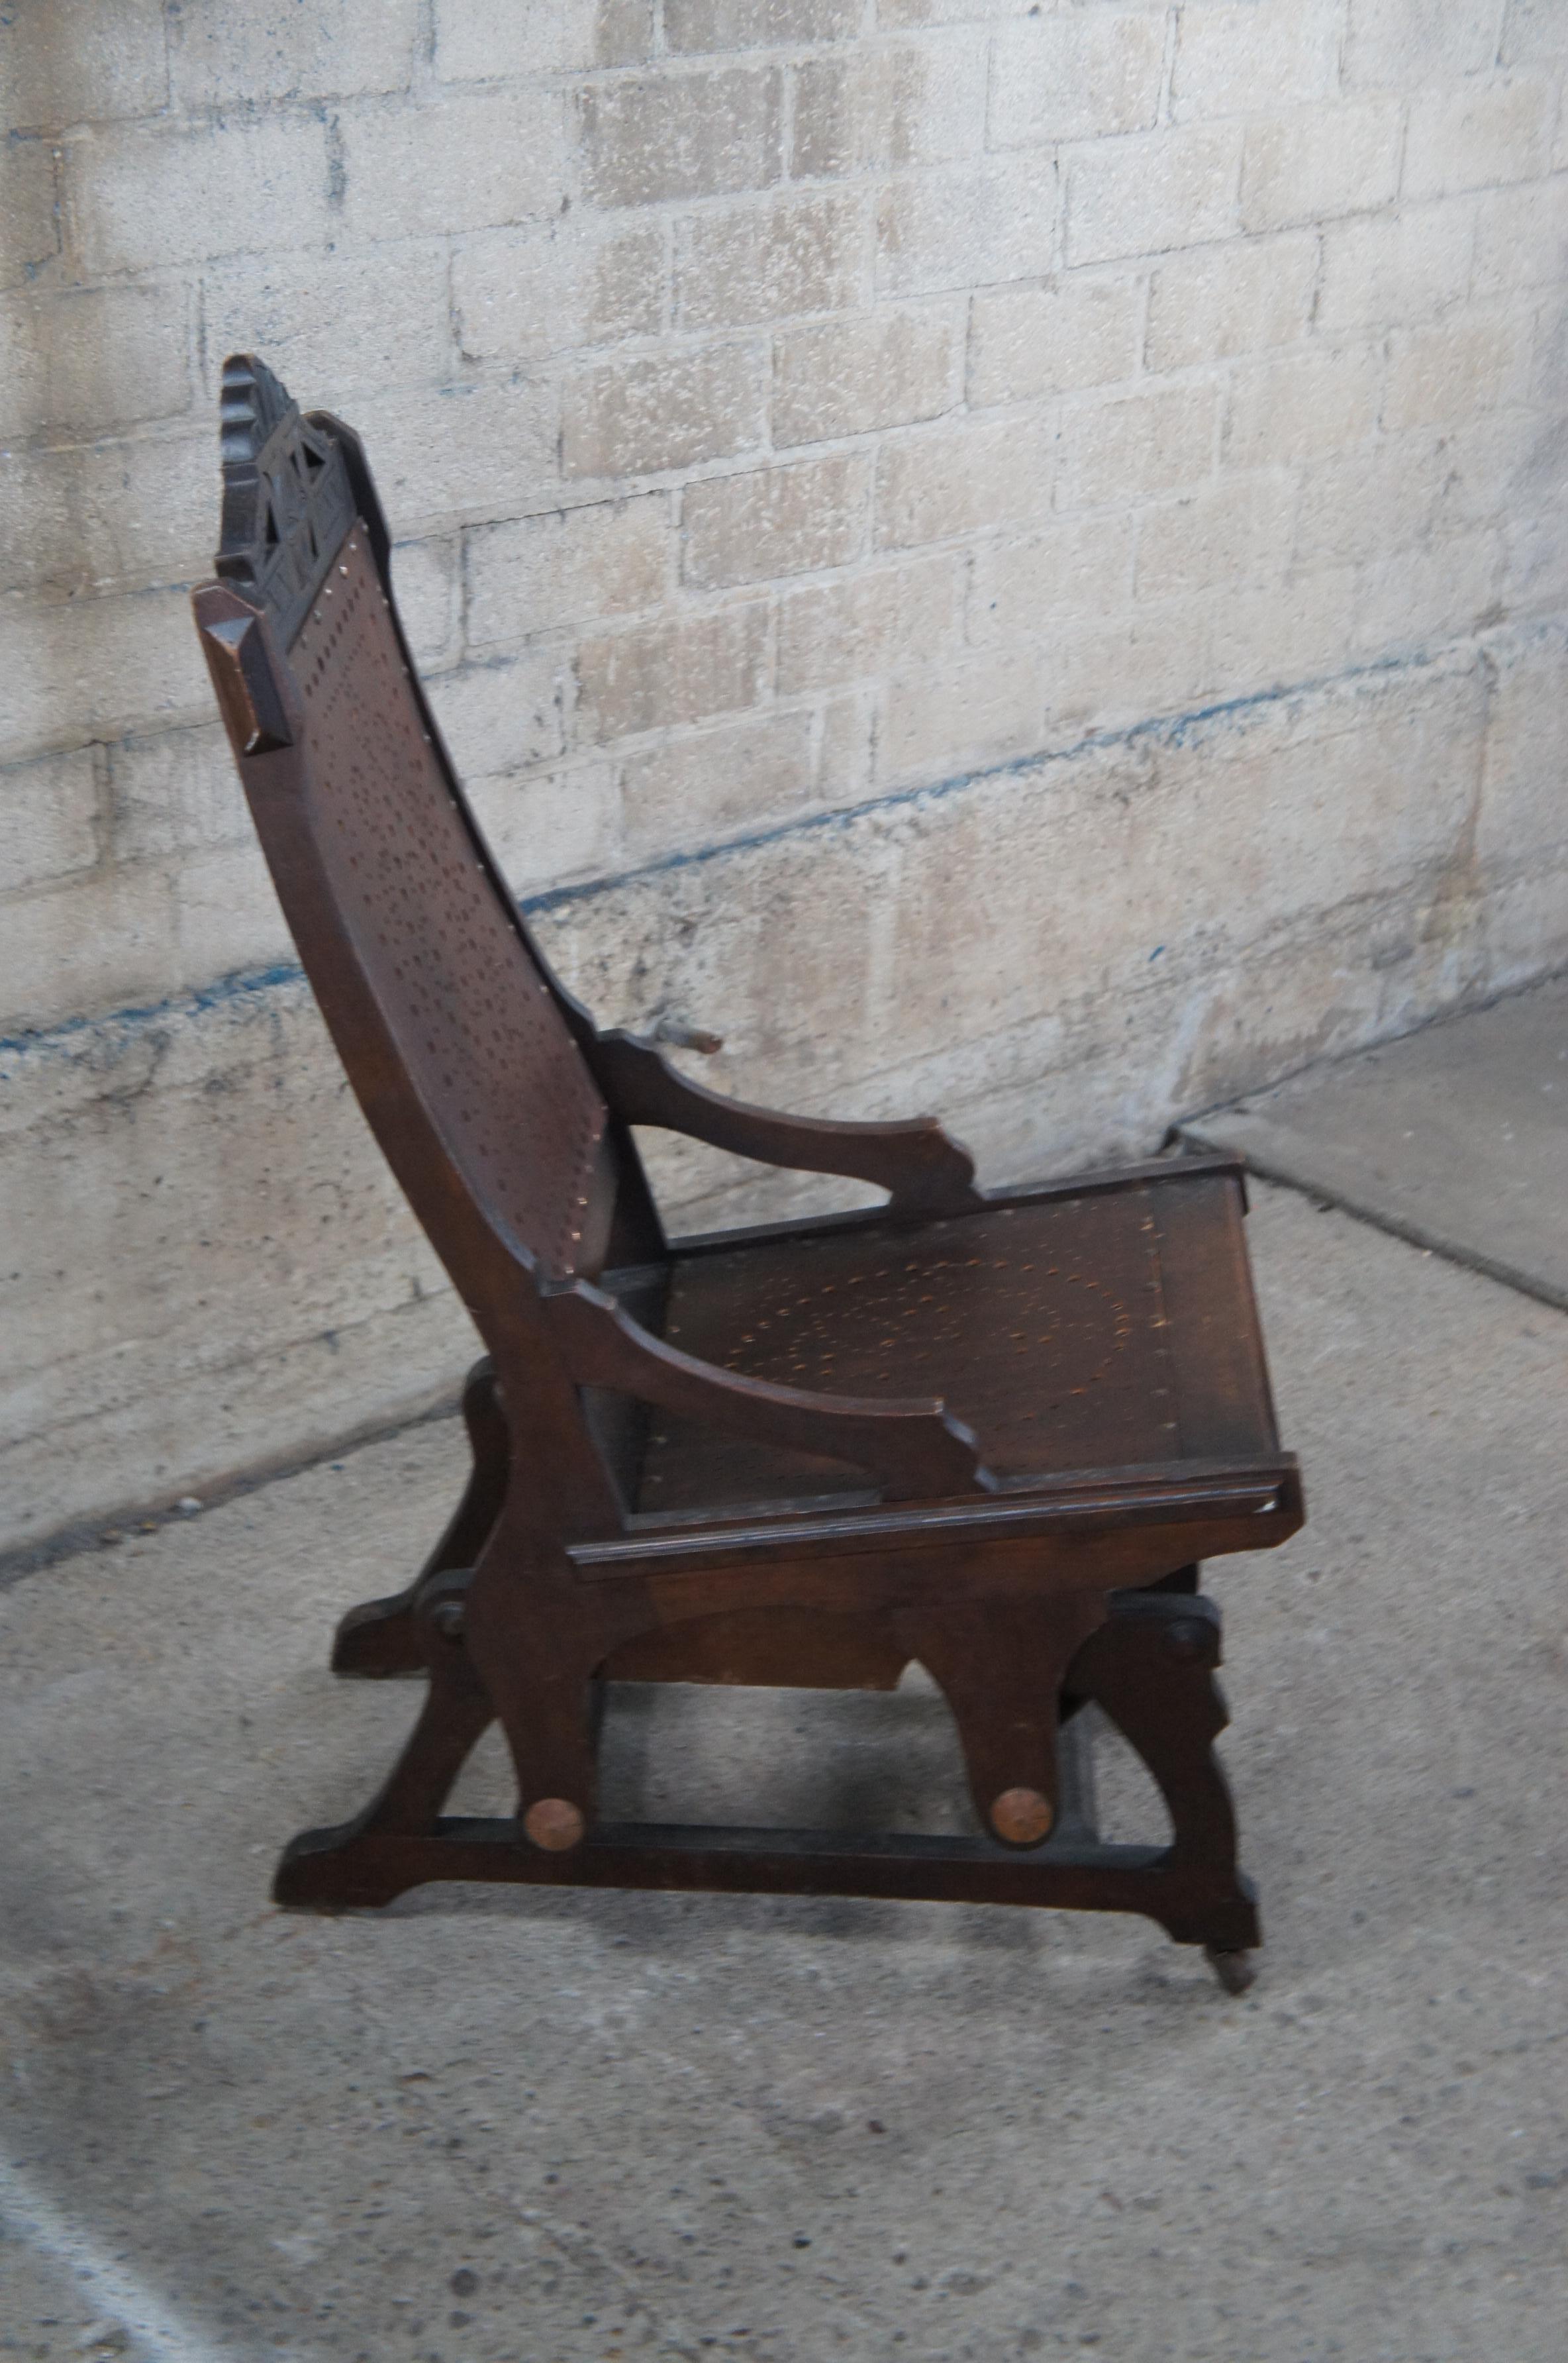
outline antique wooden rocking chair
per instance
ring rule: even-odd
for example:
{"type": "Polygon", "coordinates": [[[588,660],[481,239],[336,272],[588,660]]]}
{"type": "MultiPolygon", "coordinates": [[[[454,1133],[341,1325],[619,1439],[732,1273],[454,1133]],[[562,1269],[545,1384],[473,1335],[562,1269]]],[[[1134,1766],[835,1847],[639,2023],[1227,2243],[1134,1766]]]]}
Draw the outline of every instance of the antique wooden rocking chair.
{"type": "Polygon", "coordinates": [[[1279,1449],[1242,1235],[1242,1180],[1231,1160],[1196,1157],[982,1195],[968,1156],[933,1119],[846,1125],[776,1115],[703,1091],[625,1032],[601,1033],[545,964],[468,809],[414,671],[392,599],[387,530],[359,438],[327,413],[301,414],[260,361],[237,356],[223,371],[220,578],[195,592],[196,622],[245,790],[303,962],[370,1126],[489,1348],[465,1392],[473,1476],[446,1534],[407,1590],[347,1614],[332,1662],[346,1676],[426,1675],[424,1711],[391,1780],[354,1823],[299,1836],[283,1854],[274,1892],[293,1906],[365,1906],[436,1879],[944,1899],[1139,1912],[1209,1953],[1227,1986],[1245,1983],[1258,1925],[1218,1762],[1220,1615],[1196,1591],[1199,1559],[1279,1544],[1303,1517],[1295,1459],[1279,1449]],[[606,1681],[891,1688],[912,1660],[934,1677],[955,1719],[979,1830],[970,1837],[603,1824],[594,1809],[598,1707],[606,1681]],[[888,1191],[886,1209],[670,1242],[663,1233],[629,1127],[662,1126],[771,1165],[858,1178],[888,1191]],[[1163,1791],[1174,1830],[1165,1847],[1104,1844],[1062,1800],[1060,1730],[1091,1699],[1121,1729],[1163,1791]],[[520,1791],[515,1820],[443,1817],[455,1776],[494,1717],[503,1725],[520,1791]]]}

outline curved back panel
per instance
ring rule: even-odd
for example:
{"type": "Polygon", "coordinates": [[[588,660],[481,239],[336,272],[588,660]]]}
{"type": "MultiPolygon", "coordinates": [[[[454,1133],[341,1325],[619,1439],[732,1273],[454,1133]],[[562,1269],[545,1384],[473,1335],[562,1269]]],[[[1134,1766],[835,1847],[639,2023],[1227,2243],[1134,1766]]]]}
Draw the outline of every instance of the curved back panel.
{"type": "MultiPolygon", "coordinates": [[[[353,510],[375,501],[356,450],[358,483],[330,420],[304,419],[259,362],[242,356],[225,367],[225,538],[218,571],[240,595],[267,611],[292,679],[295,714],[287,732],[291,793],[251,798],[260,835],[325,1016],[405,1186],[431,1127],[486,1223],[555,1276],[598,1268],[615,1192],[614,1151],[605,1104],[452,774],[412,670],[381,566],[385,529],[353,510]],[[391,1074],[381,1061],[371,1092],[356,1068],[354,1026],[335,983],[341,946],[318,943],[286,885],[308,864],[314,910],[324,895],[396,1057],[391,1074]],[[350,521],[337,545],[324,547],[326,520],[346,515],[350,521]],[[248,399],[253,420],[248,451],[239,414],[248,399]]],[[[277,742],[263,736],[248,750],[264,752],[277,742]]]]}
{"type": "Polygon", "coordinates": [[[289,658],[304,708],[303,752],[318,848],[337,908],[414,1087],[484,1214],[554,1274],[576,1270],[608,1114],[549,987],[535,964],[440,758],[414,694],[364,527],[356,524],[341,547],[289,658]]]}

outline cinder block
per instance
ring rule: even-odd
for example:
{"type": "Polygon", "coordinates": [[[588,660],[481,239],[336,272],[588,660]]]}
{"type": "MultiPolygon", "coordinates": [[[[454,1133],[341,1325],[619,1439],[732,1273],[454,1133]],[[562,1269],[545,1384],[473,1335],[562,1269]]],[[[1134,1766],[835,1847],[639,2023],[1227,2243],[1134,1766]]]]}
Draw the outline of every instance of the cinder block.
{"type": "Polygon", "coordinates": [[[0,592],[12,599],[72,595],[89,587],[85,560],[75,530],[72,506],[72,462],[70,454],[22,450],[0,458],[0,516],[5,525],[0,542],[0,592]]]}
{"type": "Polygon", "coordinates": [[[469,783],[469,793],[482,830],[515,893],[541,891],[614,865],[620,858],[620,792],[614,765],[598,759],[523,777],[493,777],[469,783]]]}
{"type": "Polygon", "coordinates": [[[1430,428],[1386,439],[1392,448],[1429,449],[1439,490],[1431,527],[1437,534],[1456,535],[1480,525],[1506,525],[1531,505],[1539,516],[1562,516],[1561,442],[1556,422],[1543,423],[1540,412],[1522,406],[1497,410],[1443,430],[1430,428]],[[1521,499],[1521,487],[1538,487],[1535,502],[1521,499]]]}
{"type": "Polygon", "coordinates": [[[839,808],[865,800],[870,793],[875,748],[875,693],[867,688],[828,700],[822,712],[817,764],[818,802],[839,808]]]}
{"type": "Polygon", "coordinates": [[[988,139],[994,148],[1034,145],[1146,130],[1156,122],[1164,74],[1165,21],[1158,14],[1082,8],[1001,27],[994,39],[988,139]]]}
{"type": "Polygon", "coordinates": [[[1474,261],[1474,283],[1477,293],[1551,284],[1568,279],[1568,177],[1555,176],[1548,180],[1483,193],[1476,202],[1474,261]]]}
{"type": "Polygon", "coordinates": [[[934,663],[955,649],[959,582],[957,560],[946,554],[881,567],[834,583],[802,588],[784,594],[779,602],[778,678],[779,694],[788,695],[934,663]]]}
{"type": "Polygon", "coordinates": [[[10,541],[5,563],[14,589],[74,593],[116,587],[138,592],[149,584],[187,582],[208,571],[218,524],[211,438],[210,435],[164,441],[107,443],[17,455],[9,465],[10,493],[28,513],[28,529],[10,541]]]}
{"type": "Polygon", "coordinates": [[[1052,264],[1057,207],[1056,173],[1049,158],[1028,156],[969,172],[934,172],[891,182],[880,193],[878,208],[878,286],[880,294],[912,295],[1044,275],[1052,264]]]}
{"type": "Polygon", "coordinates": [[[1301,231],[1265,239],[1237,240],[1163,259],[1151,282],[1145,359],[1151,372],[1173,370],[1296,342],[1307,333],[1319,263],[1319,240],[1311,231],[1301,231]]]}
{"type": "Polygon", "coordinates": [[[849,39],[859,30],[864,15],[861,0],[664,0],[665,39],[672,51],[686,53],[779,46],[799,46],[849,39]]]}
{"type": "Polygon", "coordinates": [[[892,676],[881,689],[876,776],[882,784],[937,779],[1034,749],[1042,741],[1043,702],[1041,653],[1010,649],[971,656],[948,666],[892,676]]]}
{"type": "Polygon", "coordinates": [[[5,971],[0,975],[0,1027],[8,1035],[31,1033],[107,1009],[156,1002],[180,989],[180,959],[175,943],[175,900],[162,873],[138,867],[70,879],[13,901],[5,907],[5,971]]]}
{"type": "Polygon", "coordinates": [[[25,1237],[27,1337],[38,1348],[27,1388],[39,1435],[8,1458],[11,1503],[38,1534],[71,1516],[138,1500],[167,1499],[271,1458],[320,1452],[349,1431],[449,1400],[452,1377],[472,1351],[472,1332],[373,1149],[304,986],[286,982],[268,990],[239,990],[60,1034],[12,1063],[13,1092],[30,1122],[6,1162],[6,1229],[25,1237]],[[265,1212],[243,1234],[212,1212],[239,1205],[265,1212]]]}
{"type": "MultiPolygon", "coordinates": [[[[50,405],[47,339],[39,337],[39,301],[26,297],[0,299],[0,438],[25,441],[41,426],[50,405]]],[[[14,521],[6,530],[17,530],[14,521]]]]}
{"type": "Polygon", "coordinates": [[[1142,282],[1130,276],[1097,277],[1073,273],[1044,286],[1004,289],[977,293],[971,306],[967,386],[969,403],[978,406],[1050,394],[1128,378],[1137,371],[1143,329],[1143,296],[1142,282]]]}
{"type": "Polygon", "coordinates": [[[98,444],[51,456],[69,472],[77,550],[88,582],[95,588],[116,585],[138,593],[150,584],[186,583],[209,572],[217,538],[218,512],[211,431],[182,435],[176,439],[98,444]]]}
{"type": "Polygon", "coordinates": [[[973,557],[966,607],[966,638],[977,646],[999,640],[1037,641],[1042,631],[1071,624],[1101,623],[1127,610],[1131,603],[1137,518],[1132,512],[1115,515],[1056,518],[1021,540],[983,546],[973,557]]]}
{"type": "Polygon", "coordinates": [[[114,860],[125,863],[180,858],[194,849],[243,843],[254,833],[223,726],[211,722],[112,741],[107,749],[111,843],[114,860]]]}
{"type": "Polygon", "coordinates": [[[518,233],[497,233],[460,245],[451,258],[452,294],[460,350],[470,361],[532,364],[558,353],[628,337],[657,335],[665,325],[667,231],[664,225],[606,226],[574,215],[569,220],[518,233]]]}
{"type": "Polygon", "coordinates": [[[427,672],[455,662],[460,653],[462,632],[462,557],[460,534],[395,543],[392,552],[392,577],[399,613],[417,664],[427,672]]]}
{"type": "Polygon", "coordinates": [[[1325,107],[1306,107],[1248,126],[1241,182],[1241,220],[1249,232],[1267,231],[1376,209],[1392,198],[1398,185],[1404,110],[1397,100],[1369,99],[1325,107]]]}
{"type": "Polygon", "coordinates": [[[1179,502],[1148,508],[1142,515],[1134,587],[1139,601],[1170,599],[1202,593],[1216,583],[1257,584],[1283,580],[1290,559],[1296,499],[1294,481],[1283,470],[1223,480],[1179,502]]]}
{"type": "Polygon", "coordinates": [[[210,266],[203,275],[204,339],[209,400],[215,400],[222,361],[234,350],[259,353],[305,408],[325,407],[354,418],[349,405],[360,389],[378,391],[389,384],[439,383],[451,375],[455,361],[448,294],[447,247],[444,241],[401,239],[380,250],[250,253],[210,266]]]}
{"type": "Polygon", "coordinates": [[[870,241],[863,202],[858,196],[830,194],[782,200],[768,206],[702,211],[687,221],[679,231],[673,278],[677,323],[683,328],[735,327],[797,315],[845,310],[866,295],[870,241]]]}
{"type": "Polygon", "coordinates": [[[606,742],[639,732],[690,723],[756,705],[765,693],[767,677],[767,602],[755,600],[582,640],[577,657],[578,699],[576,727],[579,743],[606,742]]]}
{"type": "Polygon", "coordinates": [[[1488,709],[1481,804],[1474,848],[1480,860],[1505,871],[1551,857],[1560,860],[1568,838],[1568,802],[1562,794],[1562,716],[1568,693],[1568,649],[1561,624],[1553,624],[1500,651],[1488,709]]]}
{"type": "Polygon", "coordinates": [[[297,954],[259,843],[252,834],[232,845],[184,853],[172,881],[173,949],[177,963],[176,990],[200,989],[223,979],[293,964],[297,954]]]}
{"type": "Polygon", "coordinates": [[[1383,383],[1382,345],[1357,344],[1340,349],[1311,347],[1235,374],[1224,434],[1223,453],[1228,466],[1242,469],[1291,463],[1369,443],[1376,430],[1383,383]]]}
{"type": "Polygon", "coordinates": [[[1219,126],[1163,131],[1074,150],[1068,161],[1066,186],[1066,259],[1072,265],[1154,253],[1223,239],[1234,231],[1242,135],[1239,126],[1219,126]]]}
{"type": "Polygon", "coordinates": [[[1557,85],[1542,76],[1517,75],[1444,91],[1418,91],[1410,100],[1404,180],[1405,194],[1417,200],[1534,178],[1548,168],[1558,100],[1557,85]]]}
{"type": "Polygon", "coordinates": [[[563,745],[564,682],[561,658],[546,649],[511,656],[497,656],[442,672],[428,682],[431,704],[458,772],[463,780],[515,771],[558,756],[563,745]]]}
{"type": "MultiPolygon", "coordinates": [[[[1560,398],[1568,355],[1568,310],[1561,310],[1550,303],[1537,312],[1532,324],[1527,316],[1511,323],[1515,335],[1531,341],[1529,366],[1517,375],[1509,373],[1504,400],[1523,399],[1553,419],[1560,412],[1560,398]]],[[[1543,421],[1543,435],[1539,455],[1543,460],[1551,448],[1554,430],[1543,421]]],[[[1540,472],[1544,481],[1560,482],[1550,460],[1540,472]]]]}
{"type": "Polygon", "coordinates": [[[1361,655],[1382,656],[1402,649],[1422,649],[1439,641],[1473,634],[1496,619],[1496,599],[1503,567],[1503,537],[1496,528],[1441,538],[1390,559],[1374,560],[1361,571],[1352,646],[1361,655]]]}
{"type": "Polygon", "coordinates": [[[1376,331],[1421,320],[1468,294],[1474,245],[1475,201],[1463,198],[1433,205],[1403,207],[1397,215],[1330,225],[1323,234],[1324,258],[1317,316],[1318,327],[1328,334],[1356,327],[1376,331]]]}
{"type": "Polygon", "coordinates": [[[668,585],[672,569],[670,496],[661,494],[475,527],[468,536],[468,627],[470,645],[477,647],[659,605],[668,585]]]}
{"type": "Polygon", "coordinates": [[[1069,409],[1063,417],[1058,505],[1064,509],[1121,502],[1198,484],[1213,471],[1220,395],[1215,385],[1182,384],[1069,409]]]}
{"type": "Polygon", "coordinates": [[[569,478],[647,474],[684,467],[755,449],[764,438],[767,359],[755,344],[731,341],[604,363],[575,374],[563,394],[563,469],[569,478]]]}
{"type": "Polygon", "coordinates": [[[935,165],[979,156],[985,146],[987,59],[984,43],[966,33],[916,43],[890,43],[807,60],[796,71],[791,167],[794,177],[807,179],[935,165]]]}
{"type": "Polygon", "coordinates": [[[604,205],[625,205],[727,194],[773,185],[780,176],[781,75],[776,66],[663,74],[590,86],[577,95],[583,179],[590,197],[604,205]]]}
{"type": "Polygon", "coordinates": [[[1504,521],[1505,569],[1499,594],[1512,611],[1523,616],[1560,612],[1568,606],[1568,531],[1561,516],[1553,509],[1512,517],[1504,521]]]}
{"type": "Polygon", "coordinates": [[[711,589],[845,565],[864,553],[868,522],[870,470],[867,456],[854,453],[688,485],[681,501],[682,579],[695,587],[711,589]]]}
{"type": "Polygon", "coordinates": [[[58,131],[82,123],[154,113],[168,105],[169,81],[162,0],[121,0],[111,11],[95,0],[18,0],[0,21],[0,88],[5,94],[5,116],[9,131],[58,131]]]}
{"type": "Polygon", "coordinates": [[[85,747],[0,769],[0,893],[9,894],[93,868],[99,859],[98,797],[94,749],[85,747]]]}
{"type": "Polygon", "coordinates": [[[1568,19],[1555,0],[1508,0],[1497,57],[1500,65],[1510,67],[1568,58],[1568,19]]]}
{"type": "MultiPolygon", "coordinates": [[[[1204,830],[1244,833],[1246,811],[1267,808],[1269,826],[1252,830],[1247,881],[1249,931],[1254,942],[1313,912],[1320,925],[1363,904],[1355,934],[1364,960],[1369,906],[1387,912],[1399,891],[1428,882],[1452,859],[1474,793],[1481,719],[1475,681],[1450,677],[1412,701],[1408,682],[1397,682],[1393,694],[1319,694],[1294,716],[1287,733],[1266,708],[1258,715],[1254,730],[1242,734],[1231,760],[1213,760],[1208,778],[1196,782],[1204,830]]],[[[1183,860],[1172,831],[1162,849],[1166,860],[1183,860]]]]}
{"type": "Polygon", "coordinates": [[[0,143],[0,290],[26,284],[56,254],[59,240],[55,214],[54,150],[45,139],[22,139],[14,137],[0,143]]]}
{"type": "Polygon", "coordinates": [[[47,1028],[86,1015],[156,1001],[181,987],[181,965],[177,945],[175,899],[169,876],[152,865],[131,865],[67,880],[10,901],[5,910],[6,960],[0,971],[0,1030],[12,1035],[47,1028]]]}
{"type": "Polygon", "coordinates": [[[1257,114],[1261,108],[1330,100],[1336,96],[1343,9],[1337,0],[1231,0],[1231,5],[1187,6],[1181,12],[1172,74],[1171,115],[1178,122],[1257,114]]]}
{"type": "Polygon", "coordinates": [[[1351,0],[1345,36],[1343,75],[1347,89],[1390,88],[1410,91],[1425,83],[1481,73],[1493,66],[1502,29],[1505,0],[1351,0]]]}
{"type": "Polygon", "coordinates": [[[625,854],[632,861],[698,847],[800,812],[816,801],[812,714],[800,712],[776,714],[671,739],[627,759],[621,770],[625,854]]]}
{"type": "Polygon", "coordinates": [[[326,123],[286,116],[195,125],[140,124],[74,136],[65,145],[66,242],[80,270],[92,276],[155,269],[254,248],[259,240],[272,250],[316,245],[331,235],[326,123]]]}
{"type": "Polygon", "coordinates": [[[182,414],[192,400],[187,353],[187,303],[183,288],[122,284],[104,289],[40,292],[0,302],[0,433],[23,438],[37,433],[63,437],[80,437],[182,414]]]}
{"type": "Polygon", "coordinates": [[[364,436],[379,491],[395,535],[406,537],[448,527],[458,517],[483,519],[534,505],[553,494],[558,482],[558,405],[556,388],[546,377],[520,376],[500,382],[444,387],[435,397],[424,384],[355,395],[352,422],[364,436]]]}
{"type": "Polygon", "coordinates": [[[1479,414],[1523,396],[1531,325],[1529,316],[1506,304],[1476,305],[1440,324],[1398,333],[1391,341],[1384,422],[1390,430],[1468,422],[1479,414]]]}
{"type": "Polygon", "coordinates": [[[170,442],[110,443],[17,453],[0,467],[9,527],[0,558],[0,579],[16,594],[69,595],[112,587],[139,590],[154,582],[186,582],[208,571],[216,532],[217,507],[210,437],[170,442]]]}
{"type": "Polygon", "coordinates": [[[1444,474],[1444,455],[1430,437],[1390,438],[1375,447],[1315,462],[1304,472],[1297,545],[1297,562],[1306,566],[1373,560],[1418,545],[1430,526],[1444,474]]]}
{"type": "Polygon", "coordinates": [[[420,13],[417,0],[314,0],[310,6],[280,9],[270,0],[182,0],[169,17],[171,79],[177,101],[184,107],[254,105],[263,101],[386,93],[408,88],[414,72],[420,13]]]}
{"type": "Polygon", "coordinates": [[[1180,713],[1198,705],[1214,683],[1208,605],[1185,600],[1139,608],[1130,618],[1094,623],[1051,636],[1044,651],[1044,687],[1047,726],[1052,734],[1070,738],[1083,732],[1127,727],[1149,717],[1180,713]]]}
{"type": "Polygon", "coordinates": [[[137,724],[158,725],[187,715],[208,718],[211,694],[183,591],[150,591],[133,595],[72,600],[39,607],[0,612],[0,755],[21,757],[83,735],[111,736],[137,724]]]}
{"type": "Polygon", "coordinates": [[[1027,418],[994,424],[966,423],[933,428],[916,437],[885,442],[878,453],[874,538],[878,549],[901,548],[993,527],[1021,523],[1049,510],[1055,469],[1055,421],[1027,418]]]}
{"type": "Polygon", "coordinates": [[[645,62],[654,49],[652,0],[549,0],[549,5],[492,6],[491,0],[436,0],[435,71],[440,82],[494,81],[645,62]]]}
{"type": "Polygon", "coordinates": [[[890,28],[919,27],[949,24],[977,24],[1032,15],[1041,0],[877,0],[878,25],[890,28]]]}
{"type": "Polygon", "coordinates": [[[863,317],[785,328],[774,347],[773,439],[778,446],[794,445],[935,417],[955,401],[954,356],[962,339],[962,317],[951,305],[926,305],[915,308],[882,309],[863,317]]]}
{"type": "Polygon", "coordinates": [[[1358,576],[1355,568],[1329,566],[1313,570],[1291,570],[1278,584],[1214,585],[1208,598],[1214,689],[1221,697],[1291,684],[1332,673],[1342,667],[1348,656],[1358,576]]]}
{"type": "Polygon", "coordinates": [[[447,97],[440,105],[394,105],[342,117],[347,219],[354,235],[370,239],[436,234],[513,224],[559,212],[567,188],[567,159],[561,99],[550,89],[525,89],[447,97]]]}

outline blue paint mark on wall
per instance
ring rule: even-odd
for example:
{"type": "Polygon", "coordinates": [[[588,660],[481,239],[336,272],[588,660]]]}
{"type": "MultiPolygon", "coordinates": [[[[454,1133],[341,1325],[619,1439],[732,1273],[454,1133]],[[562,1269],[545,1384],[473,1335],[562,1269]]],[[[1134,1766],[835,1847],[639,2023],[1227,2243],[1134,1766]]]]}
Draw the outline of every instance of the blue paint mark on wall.
{"type": "Polygon", "coordinates": [[[297,963],[281,963],[263,971],[232,974],[185,994],[168,997],[155,1004],[127,1006],[102,1015],[72,1017],[49,1029],[39,1029],[0,1039],[0,1056],[67,1055],[85,1037],[98,1037],[116,1029],[135,1033],[172,1018],[193,1018],[211,1010],[254,1000],[303,980],[303,971],[297,963]]]}
{"type": "MultiPolygon", "coordinates": [[[[933,782],[891,792],[847,807],[801,816],[692,849],[672,852],[640,867],[520,897],[523,913],[540,915],[775,843],[849,830],[870,817],[937,803],[976,787],[1035,772],[1095,753],[1147,744],[1184,748],[1213,727],[1244,727],[1248,720],[1297,698],[1398,672],[1419,671],[1437,661],[1441,651],[1386,658],[1341,672],[1210,704],[1176,716],[1154,718],[1118,731],[1090,733],[1069,746],[1023,755],[933,782]]],[[[302,981],[302,969],[291,961],[259,971],[230,975],[188,993],[95,1016],[72,1017],[54,1026],[0,1039],[0,1058],[61,1056],[116,1033],[135,1034],[171,1019],[190,1018],[259,998],[302,981]]]]}

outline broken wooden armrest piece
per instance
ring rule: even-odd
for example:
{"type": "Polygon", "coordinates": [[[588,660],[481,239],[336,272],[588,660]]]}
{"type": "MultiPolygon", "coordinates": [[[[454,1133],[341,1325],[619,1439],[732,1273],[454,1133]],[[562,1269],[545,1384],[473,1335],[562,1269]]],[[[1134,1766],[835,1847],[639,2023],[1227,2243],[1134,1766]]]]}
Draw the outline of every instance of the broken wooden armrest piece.
{"type": "Polygon", "coordinates": [[[582,1280],[546,1281],[541,1290],[551,1328],[575,1382],[630,1394],[677,1416],[698,1419],[761,1443],[850,1463],[870,1471],[889,1501],[933,1499],[995,1490],[972,1432],[946,1411],[939,1398],[915,1398],[886,1403],[788,1387],[739,1375],[672,1348],[638,1324],[613,1297],[582,1280]]]}
{"type": "Polygon", "coordinates": [[[890,1192],[889,1213],[929,1215],[973,1211],[986,1203],[974,1184],[974,1159],[933,1116],[894,1122],[838,1122],[779,1114],[716,1093],[672,1068],[655,1043],[619,1029],[599,1035],[587,1054],[605,1096],[623,1121],[668,1128],[740,1156],[775,1166],[861,1180],[890,1192]]]}

